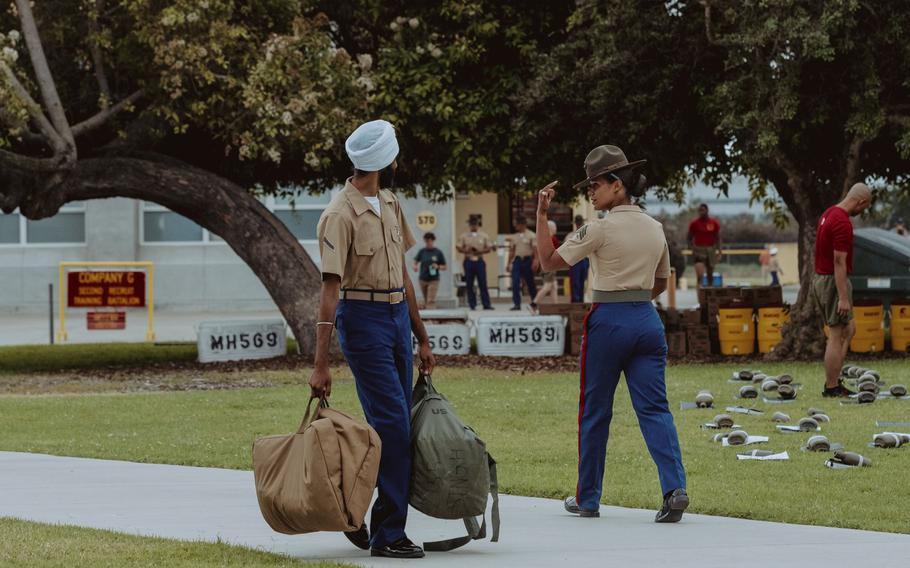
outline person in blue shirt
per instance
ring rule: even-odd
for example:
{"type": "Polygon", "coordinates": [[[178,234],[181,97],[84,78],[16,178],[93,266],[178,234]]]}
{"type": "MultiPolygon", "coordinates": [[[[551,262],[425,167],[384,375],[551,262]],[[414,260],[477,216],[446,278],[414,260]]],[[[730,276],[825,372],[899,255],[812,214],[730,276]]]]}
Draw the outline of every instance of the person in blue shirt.
{"type": "MultiPolygon", "coordinates": [[[[587,257],[570,267],[570,277],[571,299],[571,303],[583,303],[586,284],[590,265],[587,257]]],[[[584,218],[580,215],[575,215],[574,222],[576,231],[580,230],[585,224],[584,218]]]]}
{"type": "Polygon", "coordinates": [[[438,291],[440,279],[440,272],[447,269],[445,257],[441,250],[435,248],[435,233],[427,232],[424,236],[425,247],[414,256],[413,271],[419,271],[419,282],[423,300],[421,308],[432,309],[436,307],[436,298],[438,291]]]}

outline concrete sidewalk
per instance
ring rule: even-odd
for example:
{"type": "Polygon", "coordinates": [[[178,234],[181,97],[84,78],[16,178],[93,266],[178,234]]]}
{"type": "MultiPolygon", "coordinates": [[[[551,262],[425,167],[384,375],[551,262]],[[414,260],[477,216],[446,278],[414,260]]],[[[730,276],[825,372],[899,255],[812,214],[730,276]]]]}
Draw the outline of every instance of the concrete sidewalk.
{"type": "MultiPolygon", "coordinates": [[[[905,535],[782,524],[688,514],[679,525],[654,525],[652,511],[604,507],[600,519],[580,519],[565,513],[559,501],[503,495],[501,543],[476,542],[454,552],[431,554],[414,566],[528,567],[577,566],[672,566],[676,568],[739,567],[800,567],[853,564],[889,568],[905,567],[910,556],[910,535],[905,535]]],[[[309,559],[334,559],[369,566],[400,566],[402,561],[369,558],[368,553],[354,548],[338,532],[288,536],[272,532],[262,519],[256,501],[252,472],[60,457],[0,451],[0,516],[115,530],[126,533],[161,536],[189,540],[223,541],[309,559]]],[[[417,542],[461,535],[461,522],[432,520],[413,511],[409,521],[409,536],[417,542]]]]}

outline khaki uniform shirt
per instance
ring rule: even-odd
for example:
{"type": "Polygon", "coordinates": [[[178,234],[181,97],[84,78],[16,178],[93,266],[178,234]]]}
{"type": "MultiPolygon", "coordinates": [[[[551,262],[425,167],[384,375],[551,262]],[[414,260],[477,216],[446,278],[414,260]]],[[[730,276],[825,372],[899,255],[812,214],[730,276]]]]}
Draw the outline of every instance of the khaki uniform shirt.
{"type": "Polygon", "coordinates": [[[655,278],[669,278],[670,270],[668,247],[661,224],[643,212],[637,205],[615,206],[605,218],[587,224],[567,238],[557,252],[570,266],[589,256],[593,275],[593,289],[605,291],[628,290],[649,290],[653,288],[655,278]]]}
{"type": "MultiPolygon", "coordinates": [[[[467,231],[460,236],[457,244],[465,250],[469,250],[473,247],[482,252],[492,246],[492,242],[487,234],[482,231],[473,232],[467,231]]],[[[479,260],[483,258],[481,254],[464,253],[466,260],[479,260]]]]}
{"type": "Polygon", "coordinates": [[[526,257],[533,256],[534,248],[536,245],[536,234],[528,228],[524,232],[511,235],[509,239],[515,248],[514,253],[514,257],[526,257]]]}
{"type": "Polygon", "coordinates": [[[317,227],[322,273],[340,275],[342,289],[388,290],[403,288],[403,254],[416,243],[407,224],[396,196],[388,190],[379,190],[381,216],[377,213],[356,187],[348,180],[343,191],[336,196],[321,216],[317,227]]]}

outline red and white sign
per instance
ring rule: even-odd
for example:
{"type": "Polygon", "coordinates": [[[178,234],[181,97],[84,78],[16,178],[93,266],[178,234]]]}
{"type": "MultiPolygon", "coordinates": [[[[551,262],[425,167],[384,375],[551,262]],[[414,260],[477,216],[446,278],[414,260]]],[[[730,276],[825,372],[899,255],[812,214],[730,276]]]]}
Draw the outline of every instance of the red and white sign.
{"type": "Polygon", "coordinates": [[[74,308],[97,308],[102,307],[125,308],[141,308],[146,306],[146,273],[141,271],[72,271],[67,274],[67,307],[74,308]]]}
{"type": "Polygon", "coordinates": [[[124,330],[126,327],[126,312],[119,311],[111,312],[94,312],[90,311],[86,314],[87,330],[124,330]]]}

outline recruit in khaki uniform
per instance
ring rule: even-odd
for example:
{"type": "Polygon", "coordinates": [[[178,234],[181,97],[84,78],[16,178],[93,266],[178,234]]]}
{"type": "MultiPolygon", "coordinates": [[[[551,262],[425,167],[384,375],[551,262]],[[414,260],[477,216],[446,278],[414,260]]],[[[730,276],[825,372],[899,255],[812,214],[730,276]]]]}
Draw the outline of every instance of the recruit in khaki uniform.
{"type": "Polygon", "coordinates": [[[491,239],[484,231],[480,230],[480,220],[472,214],[468,221],[470,230],[460,236],[456,245],[456,249],[465,256],[463,266],[467,297],[470,309],[475,309],[477,302],[474,287],[475,279],[480,290],[481,302],[485,310],[492,310],[487,284],[486,265],[482,256],[494,248],[491,239]]]}
{"type": "Polygon", "coordinates": [[[534,276],[536,269],[536,234],[527,228],[527,220],[523,218],[518,218],[515,223],[517,232],[509,236],[510,252],[510,259],[505,265],[511,269],[511,278],[513,305],[512,311],[521,310],[521,282],[524,281],[528,289],[532,308],[536,307],[534,301],[537,291],[534,276]]]}
{"type": "Polygon", "coordinates": [[[404,254],[415,242],[395,194],[379,188],[380,172],[394,167],[398,149],[393,127],[385,121],[373,121],[358,128],[346,141],[346,150],[355,167],[355,173],[321,216],[317,230],[320,248],[323,282],[317,331],[316,368],[310,381],[314,396],[328,396],[332,390],[327,358],[331,328],[334,322],[345,358],[354,375],[357,393],[367,420],[380,436],[382,449],[378,481],[378,498],[372,509],[369,532],[364,527],[346,535],[359,548],[371,548],[372,555],[405,558],[423,557],[423,550],[406,538],[405,531],[411,470],[410,443],[410,408],[413,374],[412,328],[420,344],[421,365],[430,373],[435,362],[417,308],[413,287],[406,271],[404,254]]]}
{"type": "Polygon", "coordinates": [[[686,480],[677,433],[666,396],[665,375],[667,348],[664,328],[651,301],[665,290],[670,273],[668,250],[662,226],[630,201],[644,193],[646,179],[634,170],[645,160],[629,163],[621,149],[614,146],[600,146],[590,152],[584,163],[588,178],[575,187],[586,184],[594,209],[610,211],[605,218],[585,225],[554,250],[547,225],[547,213],[556,181],[540,191],[538,209],[538,253],[543,270],[563,269],[589,257],[593,270],[593,306],[586,318],[580,361],[579,438],[579,468],[576,495],[565,500],[565,509],[589,518],[599,516],[607,444],[615,391],[621,372],[625,375],[633,406],[648,449],[657,466],[664,502],[656,518],[656,522],[675,522],[680,520],[689,501],[685,489],[686,480]]]}

